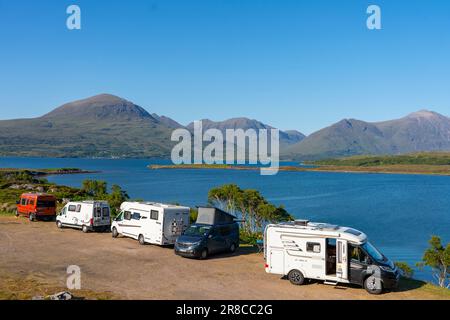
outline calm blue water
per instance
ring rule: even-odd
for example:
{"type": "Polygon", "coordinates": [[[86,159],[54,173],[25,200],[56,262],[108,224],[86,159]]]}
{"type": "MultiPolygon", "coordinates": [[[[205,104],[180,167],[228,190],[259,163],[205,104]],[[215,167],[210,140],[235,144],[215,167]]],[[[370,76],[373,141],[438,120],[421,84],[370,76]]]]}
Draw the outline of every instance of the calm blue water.
{"type": "MultiPolygon", "coordinates": [[[[169,163],[159,160],[52,159],[22,158],[0,158],[0,167],[37,168],[75,167],[90,170],[102,170],[99,174],[52,176],[48,179],[55,183],[78,187],[85,178],[106,180],[109,185],[117,184],[127,190],[131,198],[162,202],[174,202],[191,206],[206,204],[208,190],[225,183],[235,183],[244,188],[252,188],[260,190],[269,201],[279,205],[283,204],[290,213],[299,218],[350,226],[364,231],[375,245],[394,261],[405,261],[413,265],[419,261],[431,235],[439,235],[447,243],[450,239],[450,177],[415,175],[354,174],[340,173],[294,172],[281,172],[275,176],[261,176],[258,171],[206,170],[150,170],[145,167],[151,163],[169,163]]],[[[429,280],[431,276],[426,272],[416,271],[416,277],[429,280]]]]}

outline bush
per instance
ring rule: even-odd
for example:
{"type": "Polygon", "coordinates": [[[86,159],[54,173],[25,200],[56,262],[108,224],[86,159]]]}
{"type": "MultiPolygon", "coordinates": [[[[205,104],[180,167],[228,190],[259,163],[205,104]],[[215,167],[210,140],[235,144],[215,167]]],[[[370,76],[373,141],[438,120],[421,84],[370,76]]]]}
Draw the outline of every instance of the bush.
{"type": "Polygon", "coordinates": [[[413,277],[414,271],[406,262],[395,262],[395,266],[400,270],[401,275],[405,278],[411,279],[413,277]]]}

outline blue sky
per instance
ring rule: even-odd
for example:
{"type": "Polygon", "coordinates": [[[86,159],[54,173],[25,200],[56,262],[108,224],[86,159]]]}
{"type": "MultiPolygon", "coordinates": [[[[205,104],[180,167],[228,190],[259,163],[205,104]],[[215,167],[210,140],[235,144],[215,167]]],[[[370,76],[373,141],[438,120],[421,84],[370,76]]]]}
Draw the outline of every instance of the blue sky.
{"type": "Polygon", "coordinates": [[[314,0],[166,0],[159,1],[44,0],[0,0],[0,119],[39,116],[66,102],[100,93],[112,93],[128,99],[144,107],[149,111],[169,116],[182,123],[203,118],[218,120],[240,116],[254,118],[283,129],[296,129],[308,134],[344,118],[356,118],[369,121],[392,119],[425,108],[450,116],[450,1],[424,0],[369,1],[353,0],[332,1],[314,0]],[[69,31],[66,27],[66,7],[71,4],[80,5],[82,12],[82,31],[69,31]],[[378,4],[382,11],[382,30],[372,32],[366,28],[366,10],[369,4],[378,4]]]}

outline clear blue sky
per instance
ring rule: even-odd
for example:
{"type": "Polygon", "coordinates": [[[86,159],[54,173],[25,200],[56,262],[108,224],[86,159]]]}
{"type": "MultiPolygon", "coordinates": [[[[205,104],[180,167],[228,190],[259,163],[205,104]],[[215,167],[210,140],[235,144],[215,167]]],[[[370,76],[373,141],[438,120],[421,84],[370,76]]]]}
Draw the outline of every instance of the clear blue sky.
{"type": "Polygon", "coordinates": [[[203,118],[217,120],[240,116],[254,118],[283,129],[296,129],[308,134],[343,118],[355,118],[372,121],[396,118],[420,109],[430,109],[450,116],[450,2],[445,0],[371,1],[352,0],[332,1],[310,0],[151,0],[147,1],[57,0],[0,0],[0,119],[39,116],[66,102],[100,93],[114,93],[145,107],[148,111],[169,116],[182,123],[203,118]],[[69,31],[66,27],[66,7],[71,4],[80,5],[82,12],[82,31],[69,31]],[[369,4],[378,4],[382,10],[382,31],[369,31],[366,27],[366,10],[369,4]]]}

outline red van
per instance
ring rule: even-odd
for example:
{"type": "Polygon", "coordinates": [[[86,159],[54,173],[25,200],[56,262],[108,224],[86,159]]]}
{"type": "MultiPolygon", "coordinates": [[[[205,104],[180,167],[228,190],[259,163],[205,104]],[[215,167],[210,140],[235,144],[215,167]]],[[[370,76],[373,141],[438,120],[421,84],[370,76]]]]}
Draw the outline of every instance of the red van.
{"type": "Polygon", "coordinates": [[[56,200],[55,196],[47,194],[37,193],[26,193],[21,195],[20,199],[17,203],[16,217],[21,215],[28,217],[30,221],[34,221],[40,218],[47,220],[54,220],[56,217],[56,200]]]}

